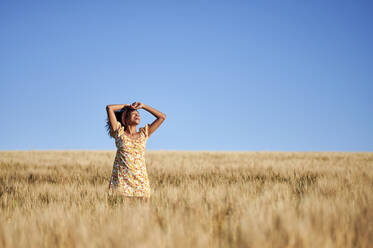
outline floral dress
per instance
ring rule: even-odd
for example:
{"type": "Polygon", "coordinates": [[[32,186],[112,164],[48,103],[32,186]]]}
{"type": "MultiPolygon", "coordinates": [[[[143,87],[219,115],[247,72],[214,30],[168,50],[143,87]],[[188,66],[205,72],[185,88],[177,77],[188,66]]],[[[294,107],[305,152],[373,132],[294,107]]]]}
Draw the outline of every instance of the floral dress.
{"type": "Polygon", "coordinates": [[[139,129],[140,133],[140,138],[131,138],[124,133],[124,128],[119,121],[117,122],[118,128],[112,133],[115,140],[117,151],[113,166],[112,174],[110,180],[108,190],[109,195],[116,193],[126,196],[149,197],[151,192],[145,162],[145,154],[146,142],[148,138],[148,124],[139,129]]]}

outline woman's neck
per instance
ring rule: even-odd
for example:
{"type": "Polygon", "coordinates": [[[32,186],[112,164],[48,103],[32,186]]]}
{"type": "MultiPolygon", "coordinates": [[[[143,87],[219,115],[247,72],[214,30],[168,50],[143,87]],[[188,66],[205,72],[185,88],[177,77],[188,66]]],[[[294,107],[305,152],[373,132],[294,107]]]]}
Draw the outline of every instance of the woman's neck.
{"type": "Polygon", "coordinates": [[[136,125],[127,125],[127,126],[125,131],[131,135],[138,133],[136,131],[136,125]]]}

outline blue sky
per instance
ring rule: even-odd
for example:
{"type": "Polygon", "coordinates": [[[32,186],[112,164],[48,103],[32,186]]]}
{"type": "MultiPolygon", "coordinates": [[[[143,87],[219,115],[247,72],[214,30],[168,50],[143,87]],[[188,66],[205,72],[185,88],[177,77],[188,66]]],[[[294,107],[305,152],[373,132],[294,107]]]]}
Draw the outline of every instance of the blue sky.
{"type": "MultiPolygon", "coordinates": [[[[0,150],[115,150],[114,140],[105,133],[106,105],[129,103],[140,101],[165,113],[167,118],[160,128],[148,139],[147,150],[270,151],[372,151],[373,144],[373,4],[369,1],[192,1],[66,1],[0,1],[0,79],[1,129],[0,150]]],[[[141,109],[141,126],[153,121],[155,117],[141,109]]]]}

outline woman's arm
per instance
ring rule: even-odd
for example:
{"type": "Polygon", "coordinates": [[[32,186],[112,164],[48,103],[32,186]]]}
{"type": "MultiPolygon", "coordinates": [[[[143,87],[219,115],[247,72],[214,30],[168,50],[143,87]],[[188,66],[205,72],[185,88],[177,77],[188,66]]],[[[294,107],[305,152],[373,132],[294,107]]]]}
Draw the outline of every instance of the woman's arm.
{"type": "Polygon", "coordinates": [[[143,109],[149,112],[154,115],[157,119],[150,124],[148,130],[148,136],[150,136],[163,122],[166,118],[166,115],[163,113],[145,104],[143,104],[143,109]]]}
{"type": "Polygon", "coordinates": [[[149,106],[145,104],[144,103],[142,109],[146,110],[152,114],[157,118],[164,119],[162,120],[166,119],[166,115],[163,113],[157,110],[156,109],[149,106]]]}
{"type": "Polygon", "coordinates": [[[130,106],[127,104],[111,104],[106,106],[106,110],[108,115],[108,117],[110,124],[112,130],[115,131],[117,128],[117,120],[114,111],[119,110],[127,106],[130,106]]]}
{"type": "Polygon", "coordinates": [[[149,112],[158,119],[152,122],[149,126],[148,132],[148,136],[150,136],[163,122],[166,118],[166,115],[163,113],[145,104],[138,102],[136,102],[131,105],[131,106],[136,109],[142,108],[143,109],[149,112]]]}
{"type": "Polygon", "coordinates": [[[107,109],[110,108],[114,111],[119,110],[125,107],[130,106],[129,104],[110,104],[112,105],[107,105],[106,107],[107,109]]]}

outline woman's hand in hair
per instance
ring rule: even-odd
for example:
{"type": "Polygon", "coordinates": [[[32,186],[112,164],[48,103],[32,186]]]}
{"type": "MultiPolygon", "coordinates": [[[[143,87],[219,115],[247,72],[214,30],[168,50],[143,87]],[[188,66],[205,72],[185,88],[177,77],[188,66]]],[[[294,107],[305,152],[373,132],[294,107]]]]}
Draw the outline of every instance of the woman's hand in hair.
{"type": "Polygon", "coordinates": [[[139,109],[139,105],[142,103],[139,102],[134,102],[129,106],[133,109],[139,109]]]}
{"type": "Polygon", "coordinates": [[[134,109],[142,109],[144,106],[144,104],[140,102],[135,102],[131,104],[131,107],[134,109]]]}

